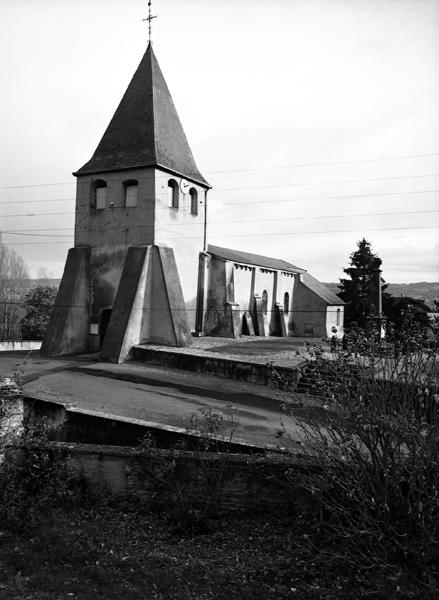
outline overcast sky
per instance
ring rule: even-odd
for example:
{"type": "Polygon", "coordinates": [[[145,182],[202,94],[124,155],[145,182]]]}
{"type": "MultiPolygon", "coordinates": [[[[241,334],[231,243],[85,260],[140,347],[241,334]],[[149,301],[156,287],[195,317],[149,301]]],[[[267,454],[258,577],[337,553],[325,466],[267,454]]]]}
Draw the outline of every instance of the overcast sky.
{"type": "MultiPolygon", "coordinates": [[[[438,281],[439,277],[439,0],[153,0],[153,46],[200,170],[213,186],[209,199],[209,243],[282,258],[304,268],[323,281],[337,281],[360,237],[366,236],[383,261],[383,277],[390,282],[438,281]]],[[[54,277],[61,276],[67,252],[73,243],[75,179],[71,174],[91,157],[146,48],[146,0],[2,0],[0,9],[1,103],[1,155],[0,226],[5,241],[25,258],[34,277],[42,266],[54,277]]]]}

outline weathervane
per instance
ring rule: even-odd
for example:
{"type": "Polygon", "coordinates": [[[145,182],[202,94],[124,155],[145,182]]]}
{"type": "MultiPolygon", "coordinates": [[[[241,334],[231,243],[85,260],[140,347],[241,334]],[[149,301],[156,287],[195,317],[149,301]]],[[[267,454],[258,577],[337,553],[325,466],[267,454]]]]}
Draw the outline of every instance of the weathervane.
{"type": "Polygon", "coordinates": [[[149,0],[148,3],[148,17],[144,19],[141,20],[144,21],[148,21],[148,41],[151,45],[151,32],[152,28],[151,25],[151,21],[155,18],[157,18],[157,15],[153,16],[151,14],[151,0],[149,0]]]}

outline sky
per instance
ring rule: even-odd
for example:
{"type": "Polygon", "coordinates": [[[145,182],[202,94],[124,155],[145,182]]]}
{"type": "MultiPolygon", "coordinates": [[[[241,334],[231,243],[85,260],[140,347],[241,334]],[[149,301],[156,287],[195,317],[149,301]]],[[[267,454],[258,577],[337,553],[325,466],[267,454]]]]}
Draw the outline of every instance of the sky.
{"type": "MultiPolygon", "coordinates": [[[[200,170],[210,183],[208,241],[213,244],[281,258],[307,270],[322,281],[339,281],[358,240],[365,236],[383,262],[383,276],[387,282],[439,281],[439,0],[184,0],[153,0],[153,46],[200,170]]],[[[0,61],[2,88],[0,104],[0,226],[3,241],[24,258],[34,278],[43,270],[52,277],[61,277],[68,249],[73,245],[75,179],[71,174],[90,159],[145,50],[147,42],[147,0],[2,0],[0,8],[0,61]]]]}

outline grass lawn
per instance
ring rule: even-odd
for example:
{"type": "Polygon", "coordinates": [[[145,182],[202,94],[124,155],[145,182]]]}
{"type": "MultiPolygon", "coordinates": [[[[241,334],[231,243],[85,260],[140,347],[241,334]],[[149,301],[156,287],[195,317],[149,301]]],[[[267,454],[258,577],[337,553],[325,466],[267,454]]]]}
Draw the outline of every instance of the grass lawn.
{"type": "Polygon", "coordinates": [[[190,537],[180,532],[171,524],[155,514],[141,514],[126,507],[117,506],[54,512],[49,520],[26,534],[19,534],[6,530],[0,532],[0,600],[47,600],[76,599],[80,600],[217,599],[232,600],[311,599],[334,600],[372,598],[430,598],[423,592],[417,593],[416,587],[409,590],[402,582],[379,573],[365,573],[352,568],[342,560],[327,556],[321,546],[317,548],[311,542],[310,527],[298,518],[248,517],[215,522],[211,532],[190,537]]]}

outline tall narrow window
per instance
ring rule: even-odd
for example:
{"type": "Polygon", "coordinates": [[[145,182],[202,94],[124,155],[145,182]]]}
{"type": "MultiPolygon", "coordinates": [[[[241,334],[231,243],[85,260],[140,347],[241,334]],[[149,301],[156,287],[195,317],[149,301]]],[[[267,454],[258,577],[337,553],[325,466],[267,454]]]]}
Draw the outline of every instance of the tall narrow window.
{"type": "Polygon", "coordinates": [[[138,198],[138,182],[135,180],[131,180],[124,182],[125,194],[125,205],[128,209],[128,207],[133,207],[137,206],[138,198]]]}
{"type": "Polygon", "coordinates": [[[339,309],[337,309],[336,318],[336,325],[339,326],[340,326],[341,318],[341,310],[339,309]]]}
{"type": "Polygon", "coordinates": [[[284,314],[287,315],[288,315],[289,311],[289,293],[287,292],[285,292],[284,297],[284,314]]]}
{"type": "Polygon", "coordinates": [[[96,180],[93,185],[92,206],[98,210],[106,209],[106,207],[107,183],[103,180],[96,180]]]}
{"type": "Polygon", "coordinates": [[[261,307],[263,314],[267,315],[268,311],[268,293],[265,289],[262,293],[261,302],[261,307]]]}
{"type": "Polygon", "coordinates": [[[179,208],[179,190],[177,182],[173,179],[168,180],[168,190],[169,202],[171,207],[177,209],[179,208]]]}
{"type": "Polygon", "coordinates": [[[191,214],[193,215],[197,215],[198,213],[198,193],[196,189],[195,188],[191,188],[189,192],[190,193],[191,203],[191,214]]]}

